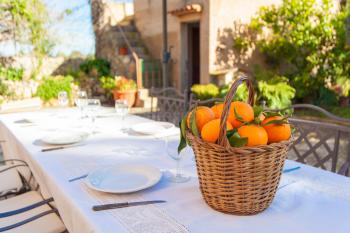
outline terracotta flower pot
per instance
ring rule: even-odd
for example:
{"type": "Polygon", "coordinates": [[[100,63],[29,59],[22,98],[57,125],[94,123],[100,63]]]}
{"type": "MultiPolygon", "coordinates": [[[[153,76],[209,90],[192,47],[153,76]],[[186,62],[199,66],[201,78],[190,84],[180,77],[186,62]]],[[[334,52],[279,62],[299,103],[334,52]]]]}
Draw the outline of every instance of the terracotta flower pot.
{"type": "Polygon", "coordinates": [[[128,53],[128,48],[126,47],[120,47],[118,52],[120,56],[121,55],[127,55],[128,53]]]}
{"type": "Polygon", "coordinates": [[[129,107],[131,107],[135,104],[136,96],[136,90],[125,91],[113,90],[113,91],[114,100],[121,99],[123,100],[127,100],[129,107]]]}

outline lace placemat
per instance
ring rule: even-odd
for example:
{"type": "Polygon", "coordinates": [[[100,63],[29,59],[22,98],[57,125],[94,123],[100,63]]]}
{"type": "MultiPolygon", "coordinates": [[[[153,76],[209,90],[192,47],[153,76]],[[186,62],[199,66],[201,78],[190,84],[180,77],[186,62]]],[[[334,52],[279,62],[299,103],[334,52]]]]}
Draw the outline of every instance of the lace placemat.
{"type": "MultiPolygon", "coordinates": [[[[186,226],[180,223],[173,217],[166,213],[166,211],[154,205],[146,205],[144,206],[137,206],[112,210],[103,211],[112,216],[129,232],[134,233],[190,233],[186,226]]],[[[83,182],[78,181],[81,188],[91,200],[92,205],[97,204],[103,204],[119,202],[124,202],[143,201],[145,200],[140,193],[135,193],[120,195],[116,195],[99,192],[92,190],[83,182]]],[[[75,177],[99,167],[110,164],[107,161],[104,163],[93,161],[84,160],[77,163],[65,163],[64,167],[65,169],[65,175],[68,177],[75,177]]],[[[64,163],[64,160],[60,161],[64,163]]]]}
{"type": "MultiPolygon", "coordinates": [[[[138,206],[113,210],[107,210],[106,213],[110,214],[122,224],[125,229],[129,232],[136,233],[188,233],[190,232],[184,225],[180,224],[177,220],[170,216],[163,210],[155,205],[147,205],[143,206],[138,206]]],[[[119,195],[112,195],[108,194],[98,193],[88,188],[85,183],[81,183],[81,187],[91,198],[97,202],[96,204],[102,204],[119,202],[123,202],[144,201],[141,195],[137,194],[119,195]]]]}

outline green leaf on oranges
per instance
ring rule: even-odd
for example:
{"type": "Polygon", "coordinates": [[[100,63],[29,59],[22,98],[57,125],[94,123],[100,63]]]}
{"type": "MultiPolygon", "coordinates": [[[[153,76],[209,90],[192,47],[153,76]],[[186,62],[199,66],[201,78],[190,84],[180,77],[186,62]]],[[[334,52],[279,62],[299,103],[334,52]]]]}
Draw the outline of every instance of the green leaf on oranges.
{"type": "Polygon", "coordinates": [[[181,120],[179,123],[180,131],[181,132],[180,135],[180,142],[178,146],[178,153],[180,153],[187,145],[188,144],[189,144],[186,137],[186,125],[187,113],[181,120]]]}
{"type": "Polygon", "coordinates": [[[196,115],[196,111],[197,107],[196,106],[192,112],[195,114],[191,114],[190,117],[190,129],[193,135],[197,137],[201,136],[200,135],[197,127],[196,115]]]}
{"type": "Polygon", "coordinates": [[[248,141],[248,138],[246,137],[242,137],[237,133],[239,132],[236,132],[229,138],[229,142],[232,147],[241,147],[247,145],[248,141]]]}

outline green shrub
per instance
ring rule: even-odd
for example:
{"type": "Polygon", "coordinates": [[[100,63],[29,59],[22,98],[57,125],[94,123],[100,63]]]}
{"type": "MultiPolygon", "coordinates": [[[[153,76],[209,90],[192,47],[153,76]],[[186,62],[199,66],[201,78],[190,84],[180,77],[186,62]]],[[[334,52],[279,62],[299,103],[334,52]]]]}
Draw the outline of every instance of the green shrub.
{"type": "MultiPolygon", "coordinates": [[[[237,90],[235,94],[234,99],[236,101],[246,101],[248,97],[248,90],[246,86],[244,85],[240,85],[237,89],[237,90]]],[[[226,96],[228,91],[231,86],[231,84],[228,84],[221,87],[220,88],[220,92],[218,97],[220,98],[224,98],[226,96]]]]}
{"type": "Polygon", "coordinates": [[[266,102],[267,107],[275,109],[280,109],[288,107],[292,104],[292,100],[294,97],[296,92],[294,88],[289,85],[286,78],[281,77],[277,77],[267,81],[259,81],[258,84],[258,101],[261,100],[265,100],[266,102]]]}
{"type": "MultiPolygon", "coordinates": [[[[284,77],[275,77],[265,80],[255,81],[255,86],[254,90],[256,91],[255,95],[256,99],[256,104],[259,104],[261,100],[265,100],[268,108],[280,109],[285,108],[291,105],[292,101],[295,96],[295,89],[288,84],[288,80],[284,77]]],[[[213,84],[203,85],[195,84],[197,85],[193,85],[191,89],[198,99],[203,100],[214,98],[224,98],[232,84],[228,84],[221,87],[220,88],[213,84]]],[[[240,85],[237,89],[234,98],[235,101],[247,101],[248,97],[248,90],[246,85],[240,85]]]]}
{"type": "Polygon", "coordinates": [[[329,88],[321,87],[320,89],[318,98],[314,100],[314,104],[321,106],[334,106],[338,105],[338,99],[337,95],[334,91],[327,89],[329,88]]]}
{"type": "Polygon", "coordinates": [[[115,89],[116,85],[115,80],[115,78],[110,76],[103,76],[99,78],[100,83],[102,88],[106,90],[111,90],[115,89]]]}
{"type": "Polygon", "coordinates": [[[44,102],[47,102],[53,99],[56,99],[60,91],[67,91],[69,98],[71,95],[72,90],[71,85],[73,81],[73,77],[71,76],[50,76],[44,78],[38,88],[37,91],[36,95],[40,97],[44,102]]]}
{"type": "Polygon", "coordinates": [[[19,81],[23,80],[24,70],[21,68],[15,68],[9,67],[11,68],[6,68],[0,65],[0,78],[2,78],[6,80],[19,81]]]}
{"type": "Polygon", "coordinates": [[[107,61],[103,59],[98,59],[98,58],[96,59],[89,59],[80,65],[80,70],[84,72],[85,74],[89,74],[98,77],[105,76],[109,76],[110,74],[110,63],[107,61]]]}
{"type": "Polygon", "coordinates": [[[204,100],[213,98],[218,97],[219,93],[219,87],[213,84],[201,85],[203,84],[196,84],[191,87],[191,88],[192,93],[194,93],[197,99],[204,100]]]}
{"type": "MultiPolygon", "coordinates": [[[[267,64],[260,72],[260,76],[270,77],[281,76],[288,78],[288,83],[297,90],[296,94],[296,98],[303,101],[310,100],[317,100],[323,93],[321,87],[328,86],[329,83],[335,85],[340,77],[345,79],[350,80],[350,68],[349,63],[350,59],[349,30],[350,19],[349,12],[350,7],[344,8],[337,12],[334,12],[334,2],[331,0],[283,0],[282,4],[278,5],[265,6],[261,8],[257,16],[252,19],[248,27],[251,33],[251,36],[245,36],[235,35],[233,48],[244,55],[249,50],[246,48],[257,48],[262,54],[267,64]]],[[[267,81],[266,79],[257,77],[256,72],[254,75],[258,81],[262,80],[267,81]]]]}

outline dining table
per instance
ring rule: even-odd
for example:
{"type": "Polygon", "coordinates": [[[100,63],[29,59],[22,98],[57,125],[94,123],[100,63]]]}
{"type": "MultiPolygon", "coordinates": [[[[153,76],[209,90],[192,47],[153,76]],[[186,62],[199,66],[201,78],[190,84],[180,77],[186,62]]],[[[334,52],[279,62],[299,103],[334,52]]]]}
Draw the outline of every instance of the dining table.
{"type": "Polygon", "coordinates": [[[53,197],[57,209],[69,233],[179,233],[346,233],[350,233],[350,178],[289,160],[285,161],[284,170],[293,169],[289,172],[283,172],[274,200],[266,210],[258,214],[249,216],[240,216],[218,212],[208,206],[202,197],[197,176],[195,157],[191,148],[187,146],[181,154],[180,165],[182,172],[190,177],[189,182],[175,183],[170,181],[169,176],[176,166],[176,162],[168,153],[167,140],[180,140],[180,132],[177,127],[152,135],[137,134],[130,129],[141,123],[153,123],[151,119],[129,114],[125,118],[112,113],[97,115],[94,123],[87,117],[83,117],[77,108],[63,108],[59,109],[45,109],[40,111],[5,114],[0,114],[0,138],[4,159],[20,159],[27,162],[44,198],[53,197]],[[150,188],[136,192],[124,194],[105,193],[91,189],[84,178],[69,182],[73,178],[78,177],[100,168],[125,164],[148,165],[158,168],[162,174],[160,181],[150,188]],[[41,151],[48,146],[40,141],[45,135],[58,133],[65,130],[86,132],[88,136],[81,145],[50,151],[41,151]],[[164,199],[165,203],[138,206],[100,211],[93,211],[92,206],[100,204],[141,201],[164,199]],[[91,132],[91,125],[95,123],[94,132],[91,132]]]}

